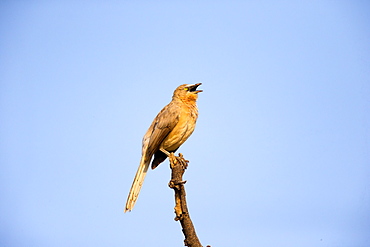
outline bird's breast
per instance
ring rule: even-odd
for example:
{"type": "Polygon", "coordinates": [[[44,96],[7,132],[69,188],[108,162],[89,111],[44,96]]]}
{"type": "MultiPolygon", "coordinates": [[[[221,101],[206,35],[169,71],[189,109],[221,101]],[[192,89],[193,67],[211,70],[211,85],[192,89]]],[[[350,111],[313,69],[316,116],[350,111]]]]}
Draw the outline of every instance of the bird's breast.
{"type": "Polygon", "coordinates": [[[183,107],[180,114],[178,122],[162,143],[162,147],[169,152],[174,151],[180,147],[189,137],[193,132],[194,131],[198,115],[198,112],[196,106],[194,107],[183,107]]]}

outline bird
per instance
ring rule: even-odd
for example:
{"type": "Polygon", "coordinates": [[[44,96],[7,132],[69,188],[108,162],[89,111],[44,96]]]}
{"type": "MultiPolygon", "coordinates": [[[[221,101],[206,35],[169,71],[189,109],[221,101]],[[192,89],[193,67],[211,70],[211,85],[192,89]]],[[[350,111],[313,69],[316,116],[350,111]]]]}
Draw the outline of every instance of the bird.
{"type": "Polygon", "coordinates": [[[196,90],[202,83],[197,83],[195,84],[184,84],[177,87],[173,94],[171,102],[167,105],[157,114],[143,138],[142,143],[142,154],[139,166],[133,181],[126,203],[124,212],[131,211],[133,208],[137,200],[151,161],[151,168],[154,169],[181,146],[189,137],[194,131],[198,115],[198,109],[196,103],[198,96],[198,94],[204,90],[196,90]]]}

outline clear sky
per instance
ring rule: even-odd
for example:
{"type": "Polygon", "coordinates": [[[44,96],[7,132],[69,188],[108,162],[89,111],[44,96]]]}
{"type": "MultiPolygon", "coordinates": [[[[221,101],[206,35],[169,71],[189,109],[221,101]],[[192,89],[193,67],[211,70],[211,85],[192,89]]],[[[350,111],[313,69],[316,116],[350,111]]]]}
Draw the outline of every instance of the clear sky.
{"type": "Polygon", "coordinates": [[[179,150],[191,162],[185,174],[189,210],[203,245],[221,246],[288,247],[366,247],[370,245],[370,3],[366,1],[289,1],[154,1],[1,1],[0,9],[0,246],[54,247],[79,246],[183,246],[183,237],[179,223],[173,220],[174,193],[167,185],[171,175],[167,161],[149,172],[137,203],[132,213],[123,213],[125,201],[140,159],[142,138],[154,117],[171,99],[174,89],[180,84],[202,82],[198,103],[199,117],[196,131],[179,150]]]}

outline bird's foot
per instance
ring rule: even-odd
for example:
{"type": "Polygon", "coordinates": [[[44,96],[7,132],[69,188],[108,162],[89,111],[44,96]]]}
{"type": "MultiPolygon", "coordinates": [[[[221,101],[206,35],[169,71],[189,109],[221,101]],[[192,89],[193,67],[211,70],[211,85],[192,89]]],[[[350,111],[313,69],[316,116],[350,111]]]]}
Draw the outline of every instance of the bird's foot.
{"type": "Polygon", "coordinates": [[[173,152],[171,152],[168,157],[170,162],[171,168],[172,168],[176,165],[177,161],[177,158],[173,152]]]}

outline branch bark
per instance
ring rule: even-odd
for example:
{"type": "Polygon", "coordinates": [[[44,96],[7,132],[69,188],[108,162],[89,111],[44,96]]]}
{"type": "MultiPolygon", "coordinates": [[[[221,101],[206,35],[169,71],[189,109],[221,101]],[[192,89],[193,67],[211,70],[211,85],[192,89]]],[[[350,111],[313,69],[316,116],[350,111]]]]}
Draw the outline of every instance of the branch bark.
{"type": "Polygon", "coordinates": [[[183,155],[180,152],[179,156],[175,156],[174,153],[171,153],[169,158],[170,162],[171,174],[171,179],[169,183],[169,187],[173,189],[175,194],[175,212],[176,216],[174,220],[180,222],[184,236],[185,236],[184,245],[190,247],[202,247],[201,243],[197,236],[194,226],[190,217],[187,205],[186,198],[185,185],[186,181],[183,181],[182,177],[188,165],[189,161],[184,159],[183,155]]]}

